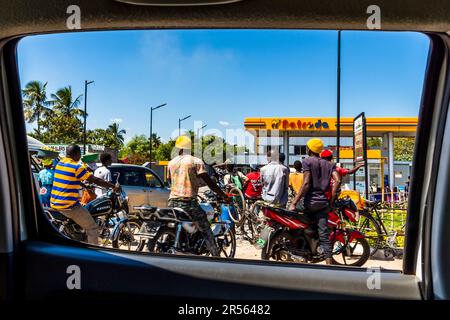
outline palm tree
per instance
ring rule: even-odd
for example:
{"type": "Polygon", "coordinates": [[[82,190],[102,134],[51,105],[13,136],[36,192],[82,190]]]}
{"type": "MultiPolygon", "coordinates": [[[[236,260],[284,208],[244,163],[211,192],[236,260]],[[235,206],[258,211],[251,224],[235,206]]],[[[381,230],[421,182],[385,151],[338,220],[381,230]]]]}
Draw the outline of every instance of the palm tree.
{"type": "Polygon", "coordinates": [[[42,82],[38,81],[30,81],[21,92],[24,98],[23,102],[25,119],[30,123],[36,121],[37,125],[37,137],[39,140],[41,135],[40,128],[40,124],[41,116],[49,113],[52,110],[46,106],[50,105],[47,99],[46,90],[47,82],[43,84],[42,82]]]}
{"type": "Polygon", "coordinates": [[[107,131],[109,135],[111,135],[112,140],[114,145],[117,149],[124,144],[124,135],[126,134],[126,130],[122,129],[119,129],[119,124],[116,122],[115,122],[108,126],[107,131]]]}
{"type": "Polygon", "coordinates": [[[71,117],[84,116],[84,111],[78,108],[81,102],[82,95],[79,95],[77,98],[73,99],[73,96],[71,86],[67,86],[58,90],[55,94],[51,94],[51,98],[54,99],[48,102],[53,105],[55,110],[59,112],[63,115],[67,117],[71,117]]]}

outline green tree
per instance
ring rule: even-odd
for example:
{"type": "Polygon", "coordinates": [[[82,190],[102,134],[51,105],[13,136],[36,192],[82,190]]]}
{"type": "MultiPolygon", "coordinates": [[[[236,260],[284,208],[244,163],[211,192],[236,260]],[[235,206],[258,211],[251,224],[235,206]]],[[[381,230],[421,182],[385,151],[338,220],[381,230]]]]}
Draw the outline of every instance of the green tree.
{"type": "Polygon", "coordinates": [[[51,94],[51,98],[54,99],[48,102],[53,106],[55,111],[66,117],[73,117],[84,116],[84,111],[78,108],[81,102],[82,95],[79,95],[77,98],[73,99],[73,95],[72,91],[71,86],[60,88],[55,94],[51,94]]]}
{"type": "Polygon", "coordinates": [[[382,139],[378,137],[370,137],[368,138],[367,139],[367,146],[370,150],[370,148],[375,148],[382,147],[382,139]]]}
{"type": "Polygon", "coordinates": [[[155,155],[154,159],[160,161],[166,161],[171,160],[172,156],[172,152],[175,146],[175,140],[171,139],[168,142],[164,143],[160,143],[155,153],[155,155]]]}
{"type": "Polygon", "coordinates": [[[34,135],[37,139],[41,139],[41,117],[47,115],[51,110],[48,106],[47,96],[46,91],[47,82],[43,84],[42,82],[38,81],[30,81],[21,92],[24,98],[23,104],[24,108],[24,115],[27,122],[31,123],[35,121],[37,125],[37,129],[35,135],[34,135]]]}
{"type": "Polygon", "coordinates": [[[86,137],[87,135],[86,139],[88,144],[103,145],[105,145],[107,140],[107,133],[105,129],[97,128],[92,130],[87,130],[86,137]]]}
{"type": "Polygon", "coordinates": [[[46,129],[43,135],[42,141],[45,143],[62,143],[66,144],[73,143],[79,143],[81,139],[83,123],[79,117],[84,115],[84,112],[80,109],[78,107],[80,103],[81,95],[74,99],[72,95],[72,90],[70,86],[59,89],[56,93],[51,95],[52,100],[48,101],[49,105],[53,106],[53,112],[49,112],[43,122],[43,125],[46,129]]]}
{"type": "Polygon", "coordinates": [[[400,138],[394,138],[394,159],[397,161],[412,161],[413,159],[415,142],[415,138],[413,137],[402,137],[400,138]]]}
{"type": "Polygon", "coordinates": [[[149,138],[144,135],[137,135],[132,137],[130,141],[120,150],[119,155],[120,158],[128,157],[131,163],[142,164],[149,160],[149,138]]]}
{"type": "Polygon", "coordinates": [[[105,146],[106,146],[113,149],[117,151],[123,146],[125,137],[126,131],[125,129],[120,129],[119,124],[115,122],[108,126],[106,130],[106,137],[105,146]]]}
{"type": "Polygon", "coordinates": [[[80,143],[82,139],[83,126],[83,122],[79,119],[75,117],[67,117],[60,114],[60,113],[55,112],[50,115],[43,121],[43,125],[46,129],[46,131],[42,133],[42,142],[47,143],[58,143],[65,144],[76,143],[80,143]]]}

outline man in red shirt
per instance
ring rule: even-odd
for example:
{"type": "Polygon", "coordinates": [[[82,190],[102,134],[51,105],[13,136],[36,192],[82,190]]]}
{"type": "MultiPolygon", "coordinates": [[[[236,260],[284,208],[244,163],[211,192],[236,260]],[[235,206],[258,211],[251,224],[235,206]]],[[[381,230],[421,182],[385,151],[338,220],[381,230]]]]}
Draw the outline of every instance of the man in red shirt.
{"type": "MultiPolygon", "coordinates": [[[[339,166],[336,166],[336,172],[342,177],[347,176],[345,175],[353,174],[358,171],[358,170],[364,166],[364,164],[360,164],[354,167],[355,168],[349,169],[343,168],[339,166]]],[[[331,151],[327,149],[325,149],[321,152],[320,157],[330,162],[333,160],[333,155],[331,151]]],[[[327,196],[331,198],[331,190],[333,186],[334,181],[331,178],[329,191],[327,191],[327,196]]]]}
{"type": "Polygon", "coordinates": [[[247,198],[252,199],[259,199],[261,198],[262,188],[261,178],[259,170],[257,165],[256,164],[252,164],[251,166],[250,164],[251,172],[246,175],[248,179],[245,184],[244,189],[244,193],[247,198]]]}

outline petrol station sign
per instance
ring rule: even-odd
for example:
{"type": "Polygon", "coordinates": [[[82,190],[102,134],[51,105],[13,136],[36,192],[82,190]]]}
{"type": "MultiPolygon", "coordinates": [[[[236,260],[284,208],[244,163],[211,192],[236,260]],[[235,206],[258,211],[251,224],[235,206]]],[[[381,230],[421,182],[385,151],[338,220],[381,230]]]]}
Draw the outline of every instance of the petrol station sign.
{"type": "MultiPolygon", "coordinates": [[[[366,199],[368,199],[368,185],[369,187],[368,178],[368,174],[367,151],[367,143],[366,122],[365,113],[363,112],[353,119],[353,145],[354,153],[353,151],[355,165],[357,164],[364,163],[364,171],[365,181],[364,186],[366,199]]],[[[354,176],[354,185],[356,188],[356,173],[354,176]]]]}

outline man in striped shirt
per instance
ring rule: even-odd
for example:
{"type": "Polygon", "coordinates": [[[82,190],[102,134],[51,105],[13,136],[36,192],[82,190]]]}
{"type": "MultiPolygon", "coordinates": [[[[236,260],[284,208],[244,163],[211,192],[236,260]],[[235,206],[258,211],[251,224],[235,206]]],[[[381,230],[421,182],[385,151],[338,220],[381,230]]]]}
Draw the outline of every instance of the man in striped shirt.
{"type": "Polygon", "coordinates": [[[86,180],[91,183],[107,188],[115,188],[114,184],[96,177],[90,172],[86,168],[80,161],[81,157],[81,148],[77,145],[69,145],[66,149],[66,157],[61,160],[57,165],[55,169],[53,184],[50,201],[51,208],[57,210],[66,217],[71,219],[86,231],[89,244],[98,244],[98,226],[91,215],[80,203],[82,186],[81,182],[86,180]]]}

